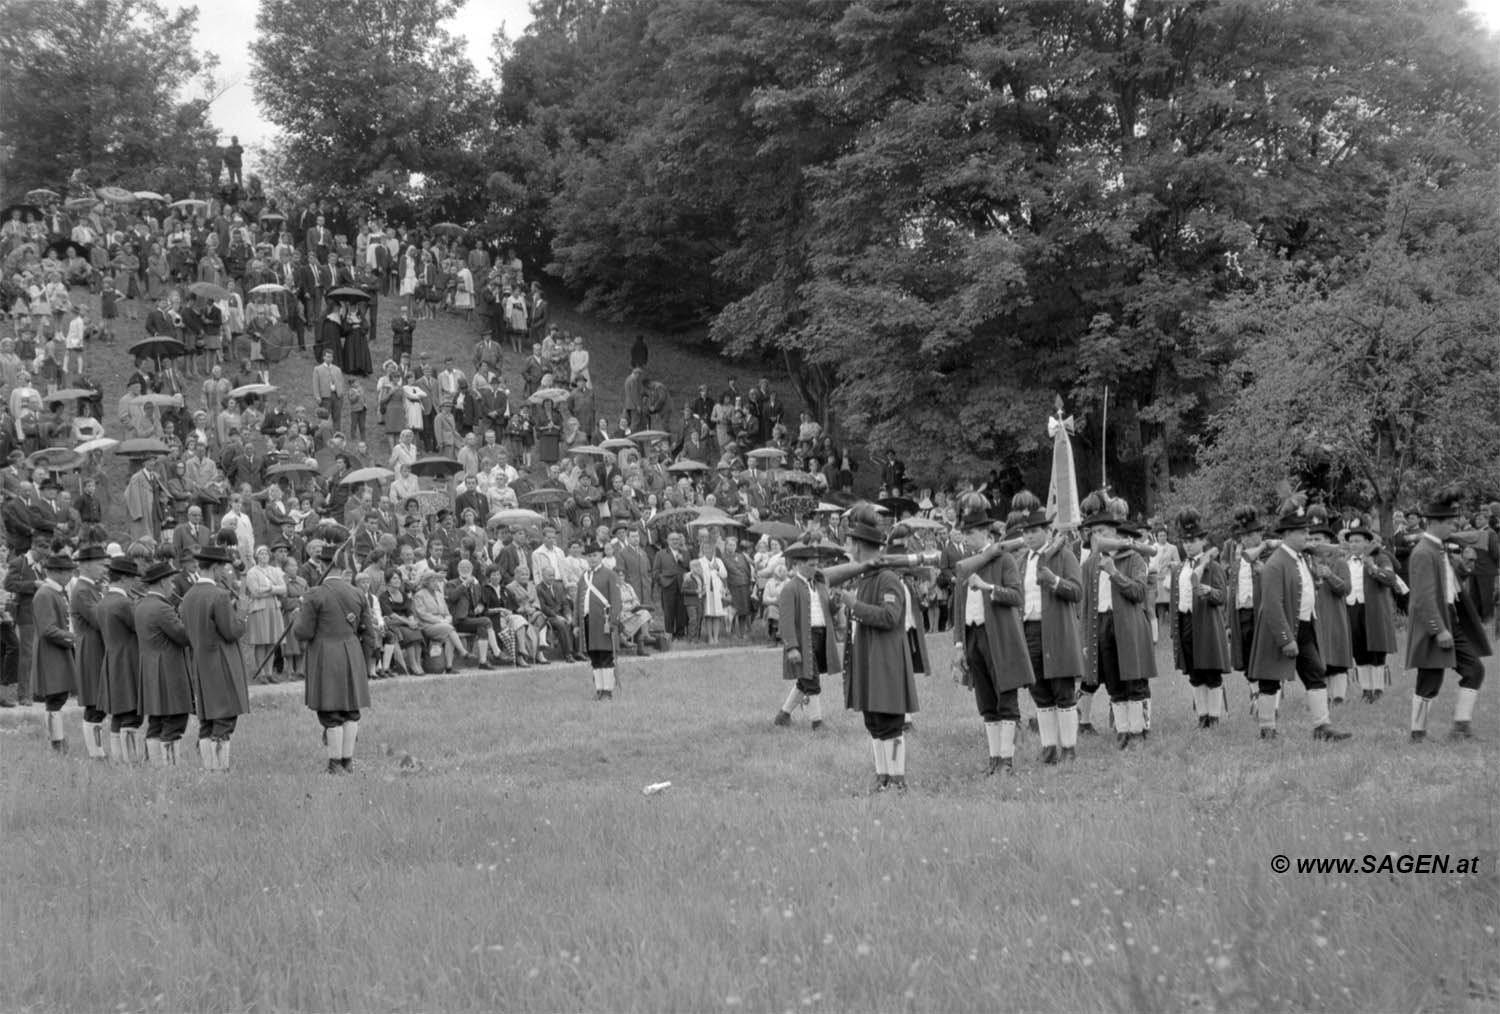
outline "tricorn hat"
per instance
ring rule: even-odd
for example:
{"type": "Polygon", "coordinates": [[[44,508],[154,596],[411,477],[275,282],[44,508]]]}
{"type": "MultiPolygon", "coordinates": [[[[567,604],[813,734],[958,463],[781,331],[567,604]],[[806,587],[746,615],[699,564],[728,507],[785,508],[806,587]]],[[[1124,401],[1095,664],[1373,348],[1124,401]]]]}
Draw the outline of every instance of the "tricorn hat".
{"type": "Polygon", "coordinates": [[[193,554],[200,564],[210,566],[218,564],[232,564],[237,561],[234,555],[227,547],[214,545],[200,548],[193,554]]]}

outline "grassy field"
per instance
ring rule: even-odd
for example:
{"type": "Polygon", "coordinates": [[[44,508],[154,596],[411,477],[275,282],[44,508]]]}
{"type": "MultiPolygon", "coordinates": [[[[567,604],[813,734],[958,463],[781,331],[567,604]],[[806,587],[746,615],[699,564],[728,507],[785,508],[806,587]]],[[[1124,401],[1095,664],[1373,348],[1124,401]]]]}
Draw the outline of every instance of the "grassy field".
{"type": "Polygon", "coordinates": [[[234,772],[121,770],[47,752],[36,713],[0,718],[0,821],[4,828],[0,1010],[661,1010],[994,1011],[1233,1010],[1446,1011],[1493,1009],[1500,994],[1500,886],[1496,870],[1496,709],[1487,691],[1477,717],[1488,743],[1446,743],[1451,687],[1434,712],[1435,741],[1415,748],[1404,735],[1410,678],[1377,705],[1345,704],[1334,714],[1357,738],[1337,748],[1311,742],[1299,691],[1283,710],[1283,740],[1259,742],[1236,679],[1227,727],[1196,731],[1183,678],[1157,680],[1152,740],[1145,750],[1119,755],[1104,738],[1085,740],[1074,767],[1041,768],[1034,735],[1021,744],[1016,778],[984,779],[984,740],[969,696],[942,676],[920,681],[923,709],[910,742],[910,793],[870,796],[870,751],[858,715],[835,709],[825,732],[771,727],[783,690],[773,653],[763,649],[624,660],[619,699],[595,705],[585,666],[377,684],[354,776],[324,776],[315,722],[295,691],[260,689],[234,740],[234,772]],[[1272,875],[1271,857],[1358,857],[1391,852],[1480,856],[1478,875],[1272,875]],[[642,787],[666,779],[671,789],[645,797],[642,787]]]}

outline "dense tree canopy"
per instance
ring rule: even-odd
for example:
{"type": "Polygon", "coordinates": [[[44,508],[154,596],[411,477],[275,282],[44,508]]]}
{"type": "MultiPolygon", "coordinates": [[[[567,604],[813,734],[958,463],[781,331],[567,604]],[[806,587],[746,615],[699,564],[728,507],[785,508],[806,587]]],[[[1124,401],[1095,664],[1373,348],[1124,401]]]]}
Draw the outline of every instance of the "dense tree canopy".
{"type": "Polygon", "coordinates": [[[1277,279],[1294,286],[1327,261],[1358,256],[1386,231],[1388,201],[1416,161],[1439,190],[1466,172],[1500,165],[1495,50],[1457,0],[1435,4],[1298,2],[936,4],[887,1],[558,2],[536,5],[537,18],[504,62],[497,157],[518,234],[596,309],[668,322],[703,320],[727,352],[776,354],[807,397],[846,434],[955,473],[1006,460],[1045,467],[1045,414],[1058,392],[1080,411],[1085,441],[1098,444],[1101,400],[1110,392],[1109,477],[1149,506],[1195,461],[1196,437],[1232,393],[1224,386],[1246,338],[1208,321],[1216,308],[1277,279]]]}
{"type": "Polygon", "coordinates": [[[61,4],[37,0],[9,0],[0,19],[0,150],[3,154],[3,178],[9,191],[46,186],[61,190],[77,169],[91,186],[122,182],[133,188],[148,187],[180,194],[205,190],[217,166],[216,136],[206,119],[207,100],[181,98],[187,85],[212,71],[215,59],[202,55],[190,43],[198,17],[194,7],[168,14],[156,0],[82,0],[61,4]]]}
{"type": "Polygon", "coordinates": [[[461,41],[440,26],[462,5],[456,0],[411,5],[387,0],[356,0],[335,4],[310,4],[297,0],[261,0],[253,50],[255,95],[268,118],[285,132],[282,172],[328,196],[364,199],[383,211],[411,204],[439,217],[469,217],[482,191],[483,166],[475,155],[488,92],[463,54],[461,41]]]}

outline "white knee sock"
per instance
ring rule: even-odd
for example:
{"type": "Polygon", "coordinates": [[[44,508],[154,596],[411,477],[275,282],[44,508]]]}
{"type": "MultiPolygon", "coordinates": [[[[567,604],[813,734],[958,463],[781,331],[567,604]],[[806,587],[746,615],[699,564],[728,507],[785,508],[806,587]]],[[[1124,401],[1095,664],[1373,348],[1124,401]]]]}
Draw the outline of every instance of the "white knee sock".
{"type": "Polygon", "coordinates": [[[1149,697],[1136,703],[1139,705],[1140,721],[1140,727],[1131,729],[1135,732],[1149,731],[1151,724],[1151,701],[1149,697]]]}
{"type": "Polygon", "coordinates": [[[1345,672],[1332,674],[1329,679],[1328,693],[1332,699],[1342,700],[1347,696],[1348,686],[1348,676],[1345,672]]]}
{"type": "Polygon", "coordinates": [[[1206,691],[1208,688],[1196,685],[1191,687],[1194,712],[1200,718],[1207,714],[1207,708],[1206,691]]]}
{"type": "Polygon", "coordinates": [[[1307,695],[1307,701],[1313,726],[1316,728],[1329,723],[1329,715],[1328,704],[1329,694],[1326,688],[1318,690],[1308,690],[1307,695]]]}
{"type": "Polygon", "coordinates": [[[612,693],[615,688],[615,673],[613,667],[601,670],[603,681],[603,689],[607,692],[612,693]]]}
{"type": "Polygon", "coordinates": [[[1414,732],[1426,732],[1431,701],[1413,694],[1411,710],[1410,729],[1414,732]]]}
{"type": "Polygon", "coordinates": [[[1277,722],[1276,695],[1260,693],[1255,697],[1258,711],[1259,727],[1263,729],[1275,729],[1277,722]]]}
{"type": "Polygon", "coordinates": [[[1038,708],[1039,737],[1043,748],[1054,747],[1058,745],[1059,724],[1058,717],[1058,708],[1038,708]]]}
{"type": "Polygon", "coordinates": [[[1091,715],[1094,693],[1080,691],[1076,704],[1076,711],[1080,724],[1091,724],[1091,715]]]}
{"type": "Polygon", "coordinates": [[[324,738],[326,750],[326,755],[329,760],[341,760],[343,756],[343,725],[324,729],[324,738]]]}
{"type": "Polygon", "coordinates": [[[781,710],[790,714],[795,712],[803,703],[803,696],[794,683],[783,705],[781,710]]]}
{"type": "Polygon", "coordinates": [[[1207,713],[1210,717],[1219,718],[1223,717],[1226,694],[1225,689],[1221,686],[1206,688],[1206,695],[1207,713]]]}
{"type": "Polygon", "coordinates": [[[889,774],[888,758],[888,753],[883,741],[877,740],[872,740],[872,747],[874,756],[875,770],[878,775],[885,775],[889,774]]]}
{"type": "Polygon", "coordinates": [[[1478,689],[1462,688],[1458,690],[1454,713],[1454,722],[1471,722],[1477,698],[1478,689]]]}
{"type": "Polygon", "coordinates": [[[999,751],[998,756],[1002,758],[1013,758],[1015,751],[1015,744],[1018,722],[1003,719],[999,724],[999,751]]]}
{"type": "Polygon", "coordinates": [[[991,758],[1001,756],[1001,722],[986,722],[984,725],[988,754],[991,758]]]}
{"type": "Polygon", "coordinates": [[[1147,727],[1146,718],[1146,701],[1132,701],[1128,703],[1127,711],[1129,723],[1128,731],[1134,734],[1139,734],[1145,731],[1147,727]]]}
{"type": "Polygon", "coordinates": [[[904,735],[885,741],[888,752],[888,773],[894,777],[904,777],[905,772],[906,760],[904,745],[904,735]]]}
{"type": "Polygon", "coordinates": [[[1111,714],[1115,731],[1119,733],[1129,732],[1131,728],[1128,702],[1111,702],[1111,714]]]}
{"type": "Polygon", "coordinates": [[[342,748],[342,758],[347,759],[353,757],[360,723],[356,721],[345,722],[343,727],[342,748]]]}
{"type": "Polygon", "coordinates": [[[1076,707],[1057,709],[1057,718],[1058,740],[1059,746],[1063,748],[1076,748],[1079,723],[1079,713],[1076,707]]]}
{"type": "Polygon", "coordinates": [[[804,697],[809,719],[813,722],[822,722],[823,716],[821,702],[821,695],[813,695],[804,697]]]}

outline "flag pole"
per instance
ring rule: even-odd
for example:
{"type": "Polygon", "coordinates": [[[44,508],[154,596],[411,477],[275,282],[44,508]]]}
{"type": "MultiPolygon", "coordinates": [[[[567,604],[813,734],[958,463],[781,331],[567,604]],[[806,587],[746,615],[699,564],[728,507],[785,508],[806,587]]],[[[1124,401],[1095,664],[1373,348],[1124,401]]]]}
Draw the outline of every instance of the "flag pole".
{"type": "Polygon", "coordinates": [[[1101,488],[1108,489],[1107,474],[1107,428],[1109,389],[1107,384],[1104,389],[1101,431],[1101,488]]]}

